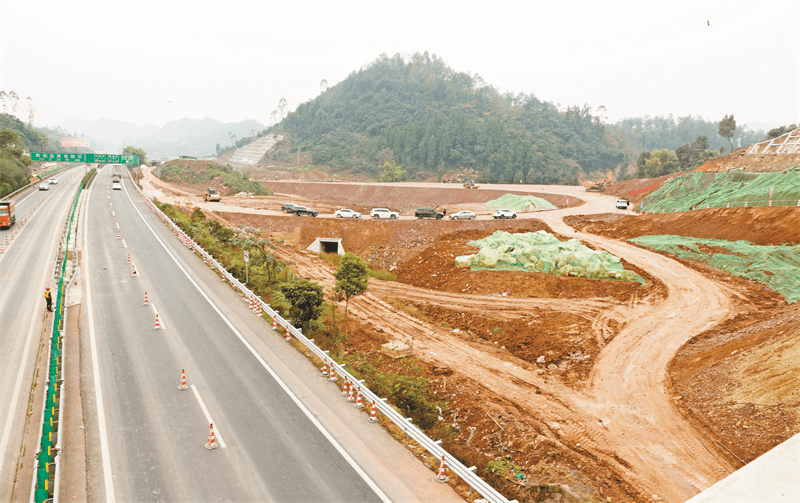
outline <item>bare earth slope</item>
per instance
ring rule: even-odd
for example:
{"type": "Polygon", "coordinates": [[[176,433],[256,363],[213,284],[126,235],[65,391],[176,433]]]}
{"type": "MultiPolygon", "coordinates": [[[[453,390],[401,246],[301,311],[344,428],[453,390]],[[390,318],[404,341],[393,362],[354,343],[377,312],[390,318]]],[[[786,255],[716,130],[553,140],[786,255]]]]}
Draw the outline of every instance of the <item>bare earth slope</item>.
{"type": "MultiPolygon", "coordinates": [[[[748,300],[731,286],[673,259],[607,237],[575,231],[561,220],[568,215],[606,213],[614,202],[609,196],[586,193],[575,187],[551,187],[547,189],[565,198],[584,197],[586,205],[525,216],[542,219],[557,234],[578,238],[592,246],[609,251],[656,279],[661,286],[626,298],[544,299],[509,297],[498,298],[454,292],[449,294],[401,283],[372,282],[369,293],[350,302],[350,312],[366,326],[376,326],[391,339],[406,341],[424,361],[455,370],[454,377],[472,382],[491,397],[490,401],[512,420],[530,426],[527,451],[547,444],[556,448],[578,469],[617,480],[627,500],[682,502],[733,471],[737,462],[694,425],[672,399],[667,368],[684,343],[749,309],[748,300]],[[510,319],[523,318],[532,312],[545,316],[549,310],[585,320],[583,336],[596,342],[595,358],[589,370],[570,384],[559,373],[571,365],[567,359],[546,369],[486,341],[413,316],[389,303],[393,298],[437,308],[451,307],[463,313],[480,310],[480,316],[510,319]]],[[[313,256],[290,246],[281,246],[278,254],[291,261],[299,274],[331,287],[334,282],[330,268],[313,256]]],[[[225,213],[223,220],[274,230],[274,217],[225,213]]],[[[283,222],[293,228],[305,225],[287,216],[283,222]]],[[[396,260],[402,263],[416,255],[408,250],[396,260]]],[[[596,479],[615,495],[621,494],[600,477],[596,479]]],[[[419,227],[419,243],[424,243],[425,228],[419,227]]],[[[374,225],[379,222],[351,222],[356,226],[374,225]]],[[[308,236],[295,242],[307,247],[308,236]]],[[[448,222],[424,222],[434,226],[448,222]]],[[[512,188],[496,186],[497,191],[512,188]]]]}

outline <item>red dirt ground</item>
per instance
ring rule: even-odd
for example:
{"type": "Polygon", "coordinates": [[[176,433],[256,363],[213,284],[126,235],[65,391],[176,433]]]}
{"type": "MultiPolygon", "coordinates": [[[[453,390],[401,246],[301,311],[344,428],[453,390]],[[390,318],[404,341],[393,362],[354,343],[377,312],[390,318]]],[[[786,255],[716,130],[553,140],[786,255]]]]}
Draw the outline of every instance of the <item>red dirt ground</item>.
{"type": "MultiPolygon", "coordinates": [[[[330,267],[302,250],[317,237],[341,237],[343,247],[396,274],[398,282],[371,281],[372,298],[352,302],[346,352],[358,351],[383,362],[375,347],[398,336],[395,330],[445,330],[461,344],[484,354],[484,360],[506,361],[504,365],[519,366],[544,377],[540,384],[514,382],[530,391],[528,399],[495,393],[474,378],[459,372],[440,372],[436,360],[423,362],[420,372],[449,403],[442,418],[459,432],[455,441],[446,447],[469,465],[484,466],[487,462],[507,454],[525,469],[527,486],[543,482],[568,483],[588,498],[615,501],[651,501],[655,499],[627,481],[628,463],[612,452],[612,457],[591,447],[588,451],[568,443],[558,424],[530,412],[539,395],[557,404],[557,386],[583,389],[599,352],[617,334],[624,320],[617,309],[665,295],[664,286],[647,275],[648,285],[626,282],[613,283],[535,274],[463,270],[452,267],[453,256],[475,251],[465,243],[500,229],[519,232],[548,228],[541,221],[350,221],[270,216],[223,212],[214,215],[226,224],[255,226],[283,243],[277,254],[294,262],[298,273],[331,286],[330,267]]],[[[780,296],[764,287],[701,264],[680,261],[737,293],[739,314],[684,345],[670,365],[671,386],[680,410],[714,441],[719,441],[747,462],[800,430],[797,390],[784,384],[800,366],[795,348],[800,347],[796,305],[787,306],[780,296]],[[776,385],[765,391],[752,383],[768,378],[776,385]],[[786,369],[764,376],[764,369],[786,369]]],[[[630,217],[615,214],[565,218],[568,224],[585,231],[619,239],[648,234],[676,234],[723,239],[746,239],[758,244],[798,243],[800,212],[785,208],[745,208],[630,217]]],[[[330,205],[363,209],[352,202],[378,196],[385,206],[413,198],[409,207],[434,206],[450,190],[457,192],[460,200],[483,192],[441,188],[431,196],[391,189],[392,196],[361,193],[358,197],[337,195],[338,184],[329,184],[326,194],[306,183],[280,186],[310,200],[318,194],[330,205]]],[[[506,481],[502,491],[510,498],[526,494],[516,482],[506,481]]],[[[280,198],[268,198],[270,207],[277,206],[280,198]]],[[[568,417],[560,421],[564,429],[572,425],[568,417]]]]}

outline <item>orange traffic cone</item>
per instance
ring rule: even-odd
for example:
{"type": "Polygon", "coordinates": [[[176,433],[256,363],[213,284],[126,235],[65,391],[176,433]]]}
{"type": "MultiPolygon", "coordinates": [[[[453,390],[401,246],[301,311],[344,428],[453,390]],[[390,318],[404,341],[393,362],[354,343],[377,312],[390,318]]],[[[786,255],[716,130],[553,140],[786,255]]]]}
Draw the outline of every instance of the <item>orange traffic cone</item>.
{"type": "Polygon", "coordinates": [[[258,317],[262,317],[262,309],[260,301],[257,301],[256,304],[256,316],[258,317]]]}
{"type": "Polygon", "coordinates": [[[249,306],[251,310],[255,311],[254,304],[254,300],[252,295],[249,300],[249,306]]]}
{"type": "Polygon", "coordinates": [[[206,443],[204,447],[209,450],[219,447],[219,444],[216,442],[213,427],[213,423],[211,423],[210,426],[210,431],[207,444],[206,443]]]}
{"type": "Polygon", "coordinates": [[[343,377],[343,381],[342,394],[346,396],[348,393],[348,379],[345,377],[343,377]]]}
{"type": "Polygon", "coordinates": [[[155,324],[154,329],[160,329],[163,327],[161,327],[158,314],[156,314],[155,324]]]}
{"type": "Polygon", "coordinates": [[[436,478],[437,482],[444,483],[448,482],[449,480],[447,476],[445,474],[445,459],[443,455],[441,461],[441,462],[438,474],[436,478]]]}
{"type": "Polygon", "coordinates": [[[188,389],[186,382],[185,374],[185,370],[183,369],[182,368],[181,377],[181,381],[179,386],[178,387],[179,390],[183,390],[188,389]]]}
{"type": "Polygon", "coordinates": [[[144,301],[143,305],[147,306],[148,304],[148,300],[147,293],[145,290],[144,295],[144,301]]]}
{"type": "Polygon", "coordinates": [[[337,380],[336,373],[334,368],[333,365],[331,365],[330,370],[330,376],[328,380],[329,381],[333,382],[337,380]]]}
{"type": "Polygon", "coordinates": [[[272,329],[275,331],[277,331],[277,320],[278,319],[274,318],[273,319],[272,329]]]}
{"type": "Polygon", "coordinates": [[[361,389],[359,386],[357,389],[356,403],[353,405],[358,408],[362,408],[364,405],[362,401],[361,389]]]}
{"type": "Polygon", "coordinates": [[[285,341],[291,341],[292,338],[289,330],[287,328],[285,331],[285,341]]]}
{"type": "Polygon", "coordinates": [[[329,375],[327,368],[327,364],[323,363],[323,365],[321,369],[321,376],[326,377],[329,375]]]}
{"type": "Polygon", "coordinates": [[[353,391],[353,383],[349,383],[348,390],[348,396],[347,400],[350,402],[354,402],[356,400],[355,399],[353,391]]]}
{"type": "Polygon", "coordinates": [[[127,254],[127,263],[131,263],[130,256],[130,254],[127,254]]]}
{"type": "Polygon", "coordinates": [[[374,401],[373,400],[370,412],[369,421],[373,423],[378,422],[377,411],[376,406],[374,401]]]}
{"type": "Polygon", "coordinates": [[[118,231],[118,239],[121,239],[121,231],[118,231]]]}
{"type": "Polygon", "coordinates": [[[132,276],[136,276],[137,275],[135,267],[135,265],[132,265],[132,276]]]}

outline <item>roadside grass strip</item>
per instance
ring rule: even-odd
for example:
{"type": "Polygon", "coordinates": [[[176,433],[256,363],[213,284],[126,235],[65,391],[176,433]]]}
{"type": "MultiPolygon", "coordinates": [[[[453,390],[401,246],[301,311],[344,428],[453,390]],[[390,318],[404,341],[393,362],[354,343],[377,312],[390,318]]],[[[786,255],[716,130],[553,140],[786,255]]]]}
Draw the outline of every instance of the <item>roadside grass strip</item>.
{"type": "Polygon", "coordinates": [[[736,276],[756,281],[783,295],[787,302],[793,303],[800,300],[800,245],[763,246],[755,245],[747,241],[731,241],[712,239],[702,239],[672,235],[657,235],[634,238],[629,241],[654,250],[669,253],[678,257],[704,262],[714,267],[728,272],[736,276]]]}

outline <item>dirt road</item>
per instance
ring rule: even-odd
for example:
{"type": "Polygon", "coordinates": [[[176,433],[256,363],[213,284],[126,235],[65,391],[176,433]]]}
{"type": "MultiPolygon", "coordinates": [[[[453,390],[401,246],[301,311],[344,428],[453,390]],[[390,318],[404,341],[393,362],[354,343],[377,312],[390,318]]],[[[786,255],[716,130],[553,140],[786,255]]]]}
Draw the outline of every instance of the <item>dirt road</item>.
{"type": "MultiPolygon", "coordinates": [[[[684,342],[735,314],[738,298],[732,290],[666,257],[612,239],[577,232],[561,221],[567,215],[612,212],[614,197],[588,193],[577,187],[535,187],[532,192],[547,192],[585,199],[586,205],[561,210],[519,215],[523,218],[540,218],[559,234],[577,238],[625,259],[664,283],[668,294],[641,298],[623,304],[605,299],[544,300],[449,294],[396,283],[372,282],[369,293],[350,301],[350,313],[364,323],[381,327],[390,337],[407,343],[418,357],[447,366],[514,404],[542,433],[546,441],[584,459],[586,464],[609,467],[644,500],[681,503],[734,470],[734,466],[714,447],[712,442],[685,419],[671,400],[667,386],[667,365],[684,342]],[[385,301],[390,298],[445,305],[459,309],[491,311],[494,315],[512,317],[537,309],[555,309],[573,312],[595,322],[592,326],[602,347],[585,387],[576,390],[546,376],[531,365],[480,340],[460,336],[412,316],[385,301]],[[602,328],[610,317],[622,327],[609,343],[602,328]]],[[[334,281],[330,268],[313,256],[291,247],[280,247],[279,256],[295,262],[297,273],[331,287],[334,281]]]]}

